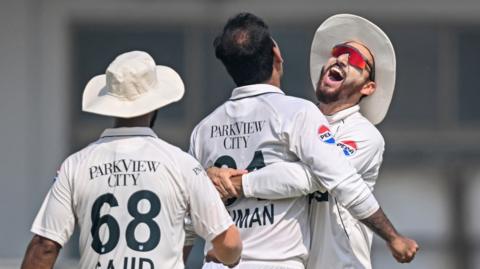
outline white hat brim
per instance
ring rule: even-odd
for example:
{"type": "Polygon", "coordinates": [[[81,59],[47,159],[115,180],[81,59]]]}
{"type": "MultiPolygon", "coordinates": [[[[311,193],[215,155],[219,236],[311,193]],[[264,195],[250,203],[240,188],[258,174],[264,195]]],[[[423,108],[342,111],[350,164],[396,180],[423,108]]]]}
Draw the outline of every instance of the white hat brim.
{"type": "Polygon", "coordinates": [[[157,83],[156,87],[151,89],[134,100],[121,99],[108,93],[106,86],[106,74],[96,76],[89,81],[86,86],[83,94],[82,109],[83,111],[101,115],[123,118],[130,118],[146,114],[174,102],[178,101],[183,97],[184,91],[184,85],[180,76],[172,69],[166,66],[156,66],[157,79],[157,83]]]}
{"type": "Polygon", "coordinates": [[[388,110],[393,94],[395,86],[396,66],[396,60],[394,48],[388,36],[377,26],[371,22],[359,16],[348,14],[339,14],[331,17],[326,20],[320,25],[315,34],[312,44],[310,58],[310,74],[315,91],[322,68],[331,56],[331,50],[335,45],[351,41],[355,41],[364,45],[372,52],[375,62],[375,74],[376,90],[373,94],[362,99],[359,105],[361,112],[368,120],[374,124],[380,123],[384,118],[388,110]]]}

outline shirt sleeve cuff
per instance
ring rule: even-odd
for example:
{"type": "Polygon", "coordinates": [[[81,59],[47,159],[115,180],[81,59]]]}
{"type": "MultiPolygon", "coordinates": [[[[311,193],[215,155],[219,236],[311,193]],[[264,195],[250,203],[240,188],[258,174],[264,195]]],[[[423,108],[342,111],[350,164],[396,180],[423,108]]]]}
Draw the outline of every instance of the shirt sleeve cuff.
{"type": "Polygon", "coordinates": [[[367,198],[360,203],[350,208],[350,212],[356,219],[361,220],[369,217],[377,211],[380,207],[377,200],[375,198],[373,194],[370,194],[367,198]]]}
{"type": "Polygon", "coordinates": [[[67,240],[63,238],[59,235],[51,231],[38,227],[34,226],[31,228],[31,232],[35,234],[46,238],[50,240],[54,241],[63,247],[67,240]]]}
{"type": "Polygon", "coordinates": [[[227,221],[221,225],[217,226],[216,229],[213,230],[208,233],[208,234],[204,239],[209,242],[210,242],[214,239],[219,235],[227,230],[230,226],[234,225],[233,221],[231,220],[229,220],[227,221]]]}
{"type": "Polygon", "coordinates": [[[250,182],[250,178],[249,174],[245,174],[243,175],[242,176],[242,187],[244,196],[248,198],[254,197],[254,195],[251,186],[250,182]]]}

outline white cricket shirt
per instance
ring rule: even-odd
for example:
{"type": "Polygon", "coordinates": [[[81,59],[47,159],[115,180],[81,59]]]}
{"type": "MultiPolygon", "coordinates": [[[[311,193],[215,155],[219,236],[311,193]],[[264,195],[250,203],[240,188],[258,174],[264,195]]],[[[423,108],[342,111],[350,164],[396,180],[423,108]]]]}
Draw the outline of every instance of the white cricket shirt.
{"type": "MultiPolygon", "coordinates": [[[[374,233],[360,221],[356,219],[329,194],[323,193],[323,198],[316,193],[311,201],[312,238],[311,253],[307,268],[314,269],[318,268],[361,269],[371,269],[371,246],[374,233]],[[327,194],[329,201],[324,201],[327,194]]],[[[372,191],[378,176],[385,145],[383,137],[373,124],[360,114],[358,105],[326,117],[331,125],[331,129],[337,144],[350,162],[357,170],[372,191]]]]}
{"type": "MultiPolygon", "coordinates": [[[[318,191],[311,196],[311,205],[312,243],[307,268],[315,269],[320,268],[371,268],[370,252],[373,232],[355,218],[328,193],[318,191]]],[[[326,117],[331,125],[325,132],[331,134],[333,138],[330,142],[337,145],[341,151],[362,176],[365,182],[372,190],[378,176],[384,150],[384,140],[376,127],[360,114],[358,105],[326,117]]],[[[266,169],[261,170],[243,177],[244,192],[247,196],[274,199],[304,195],[323,188],[310,173],[305,165],[298,163],[277,163],[266,169]]]]}
{"type": "MultiPolygon", "coordinates": [[[[278,88],[267,84],[257,84],[235,88],[230,99],[199,123],[192,133],[190,153],[205,167],[216,166],[227,166],[233,168],[253,170],[281,161],[301,161],[307,164],[328,190],[341,197],[342,203],[355,210],[356,214],[367,217],[378,209],[378,204],[367,186],[334,145],[327,141],[331,138],[324,135],[323,130],[329,123],[313,103],[299,98],[287,96],[278,88]]],[[[240,231],[243,242],[242,260],[238,268],[304,268],[309,244],[308,206],[306,197],[278,200],[261,200],[254,198],[241,198],[229,203],[227,209],[240,231]]]]}
{"type": "Polygon", "coordinates": [[[63,163],[53,184],[31,228],[32,232],[52,240],[63,246],[70,237],[77,222],[80,227],[80,252],[81,256],[78,268],[84,269],[101,268],[167,268],[178,269],[183,268],[182,251],[185,234],[184,229],[184,218],[189,212],[195,233],[210,241],[233,224],[214,187],[197,161],[179,149],[159,139],[150,128],[111,128],[103,132],[99,140],[67,158],[63,163]]]}

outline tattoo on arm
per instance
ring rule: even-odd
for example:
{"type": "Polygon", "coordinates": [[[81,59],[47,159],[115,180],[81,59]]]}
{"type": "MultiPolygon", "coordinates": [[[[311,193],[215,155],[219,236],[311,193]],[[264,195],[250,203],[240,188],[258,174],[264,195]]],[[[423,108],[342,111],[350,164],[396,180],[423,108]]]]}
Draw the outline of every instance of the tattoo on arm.
{"type": "Polygon", "coordinates": [[[392,224],[386,216],[380,207],[376,212],[367,218],[360,221],[367,226],[375,233],[383,239],[388,242],[389,242],[394,238],[398,236],[398,234],[396,230],[392,224]]]}

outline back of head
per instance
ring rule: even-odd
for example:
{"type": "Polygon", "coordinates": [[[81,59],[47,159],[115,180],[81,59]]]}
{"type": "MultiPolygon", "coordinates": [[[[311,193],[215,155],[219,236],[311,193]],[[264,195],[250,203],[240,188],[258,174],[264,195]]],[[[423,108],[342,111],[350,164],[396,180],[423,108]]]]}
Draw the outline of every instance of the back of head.
{"type": "Polygon", "coordinates": [[[252,84],[263,83],[271,78],[273,66],[273,51],[274,43],[269,32],[269,28],[263,20],[252,14],[248,13],[241,13],[229,19],[221,34],[215,38],[214,44],[216,57],[221,60],[230,75],[238,86],[242,86],[252,84]]]}

